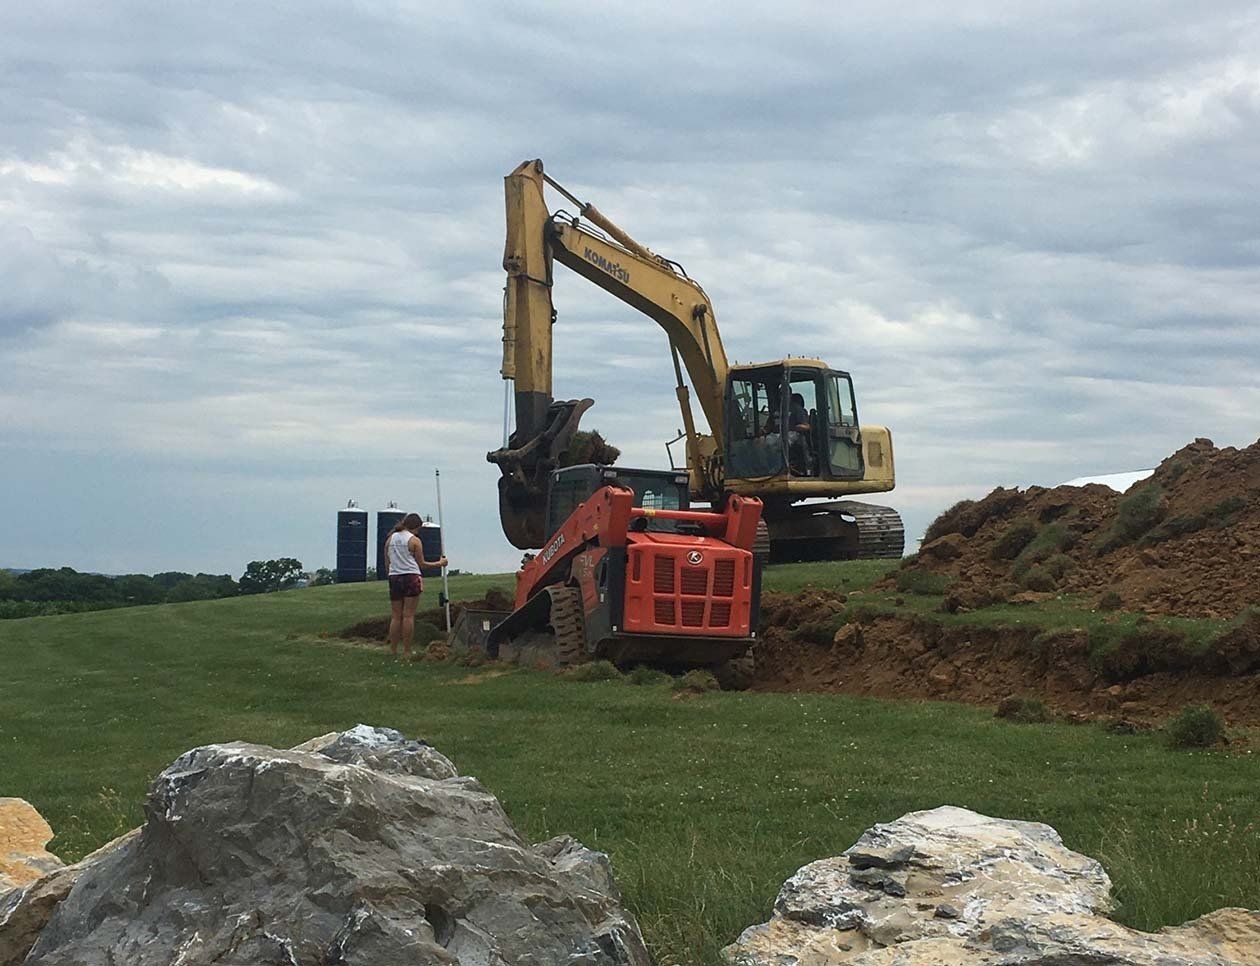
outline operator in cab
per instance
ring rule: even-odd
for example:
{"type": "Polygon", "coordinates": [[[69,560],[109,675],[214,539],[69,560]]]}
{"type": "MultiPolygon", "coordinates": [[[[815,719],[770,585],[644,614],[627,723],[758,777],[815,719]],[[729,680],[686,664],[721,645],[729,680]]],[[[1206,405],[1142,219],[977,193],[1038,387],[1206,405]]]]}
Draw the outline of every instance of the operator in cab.
{"type": "Polygon", "coordinates": [[[804,398],[801,393],[791,393],[788,420],[788,441],[790,469],[793,474],[807,476],[813,475],[811,446],[812,434],[812,425],[809,412],[806,408],[804,398]]]}

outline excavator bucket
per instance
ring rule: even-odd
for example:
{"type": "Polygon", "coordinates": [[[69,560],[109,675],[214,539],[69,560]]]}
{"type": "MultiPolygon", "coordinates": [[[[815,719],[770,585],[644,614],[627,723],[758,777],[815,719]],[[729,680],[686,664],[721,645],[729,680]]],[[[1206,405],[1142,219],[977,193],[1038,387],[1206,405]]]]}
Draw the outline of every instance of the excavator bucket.
{"type": "Polygon", "coordinates": [[[508,447],[487,453],[487,461],[499,466],[502,475],[499,481],[499,506],[502,529],[513,546],[526,550],[541,547],[545,538],[545,521],[551,471],[555,469],[578,427],[583,414],[595,403],[591,398],[553,402],[548,407],[541,431],[528,437],[519,430],[510,437],[508,447]]]}

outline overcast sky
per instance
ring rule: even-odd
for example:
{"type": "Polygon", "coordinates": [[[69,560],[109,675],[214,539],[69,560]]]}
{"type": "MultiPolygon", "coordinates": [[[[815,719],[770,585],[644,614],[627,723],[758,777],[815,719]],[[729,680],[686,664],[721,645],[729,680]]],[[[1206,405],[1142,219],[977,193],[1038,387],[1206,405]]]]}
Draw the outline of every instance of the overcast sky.
{"type": "MultiPolygon", "coordinates": [[[[893,428],[899,484],[886,501],[902,510],[911,540],[945,505],[1002,484],[1054,483],[1088,473],[1146,468],[1196,435],[1245,446],[1260,434],[1260,8],[1253,2],[736,3],[140,3],[0,3],[0,565],[147,572],[170,569],[238,573],[255,557],[296,556],[310,568],[333,564],[335,511],[348,499],[434,511],[433,471],[441,468],[451,564],[475,570],[510,570],[519,558],[498,530],[494,469],[483,456],[501,441],[502,175],[531,157],[658,252],[681,261],[712,297],[729,355],[740,362],[810,353],[854,374],[861,418],[893,428]]],[[[556,396],[597,398],[585,421],[624,449],[624,464],[658,466],[679,423],[665,338],[653,323],[557,266],[556,396]]]]}

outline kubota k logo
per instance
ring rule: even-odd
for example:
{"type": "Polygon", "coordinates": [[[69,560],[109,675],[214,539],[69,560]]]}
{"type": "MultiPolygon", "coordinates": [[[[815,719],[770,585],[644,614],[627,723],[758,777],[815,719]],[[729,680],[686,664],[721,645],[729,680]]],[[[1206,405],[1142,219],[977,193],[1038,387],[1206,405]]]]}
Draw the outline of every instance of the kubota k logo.
{"type": "Polygon", "coordinates": [[[694,550],[689,552],[687,558],[688,563],[692,565],[700,565],[703,561],[703,555],[699,550],[694,550]]]}

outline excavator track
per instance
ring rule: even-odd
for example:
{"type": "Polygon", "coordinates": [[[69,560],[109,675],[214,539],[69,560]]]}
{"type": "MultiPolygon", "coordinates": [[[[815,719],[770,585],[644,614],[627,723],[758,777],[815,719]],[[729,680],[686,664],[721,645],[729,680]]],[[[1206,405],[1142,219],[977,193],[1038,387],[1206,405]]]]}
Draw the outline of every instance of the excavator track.
{"type": "Polygon", "coordinates": [[[770,559],[775,562],[857,559],[898,559],[904,551],[904,527],[899,514],[893,508],[849,500],[794,505],[787,513],[768,520],[771,543],[770,559]]]}
{"type": "Polygon", "coordinates": [[[858,559],[899,558],[903,555],[905,539],[904,526],[899,514],[893,508],[854,501],[836,501],[832,506],[854,517],[858,531],[858,559]]]}

